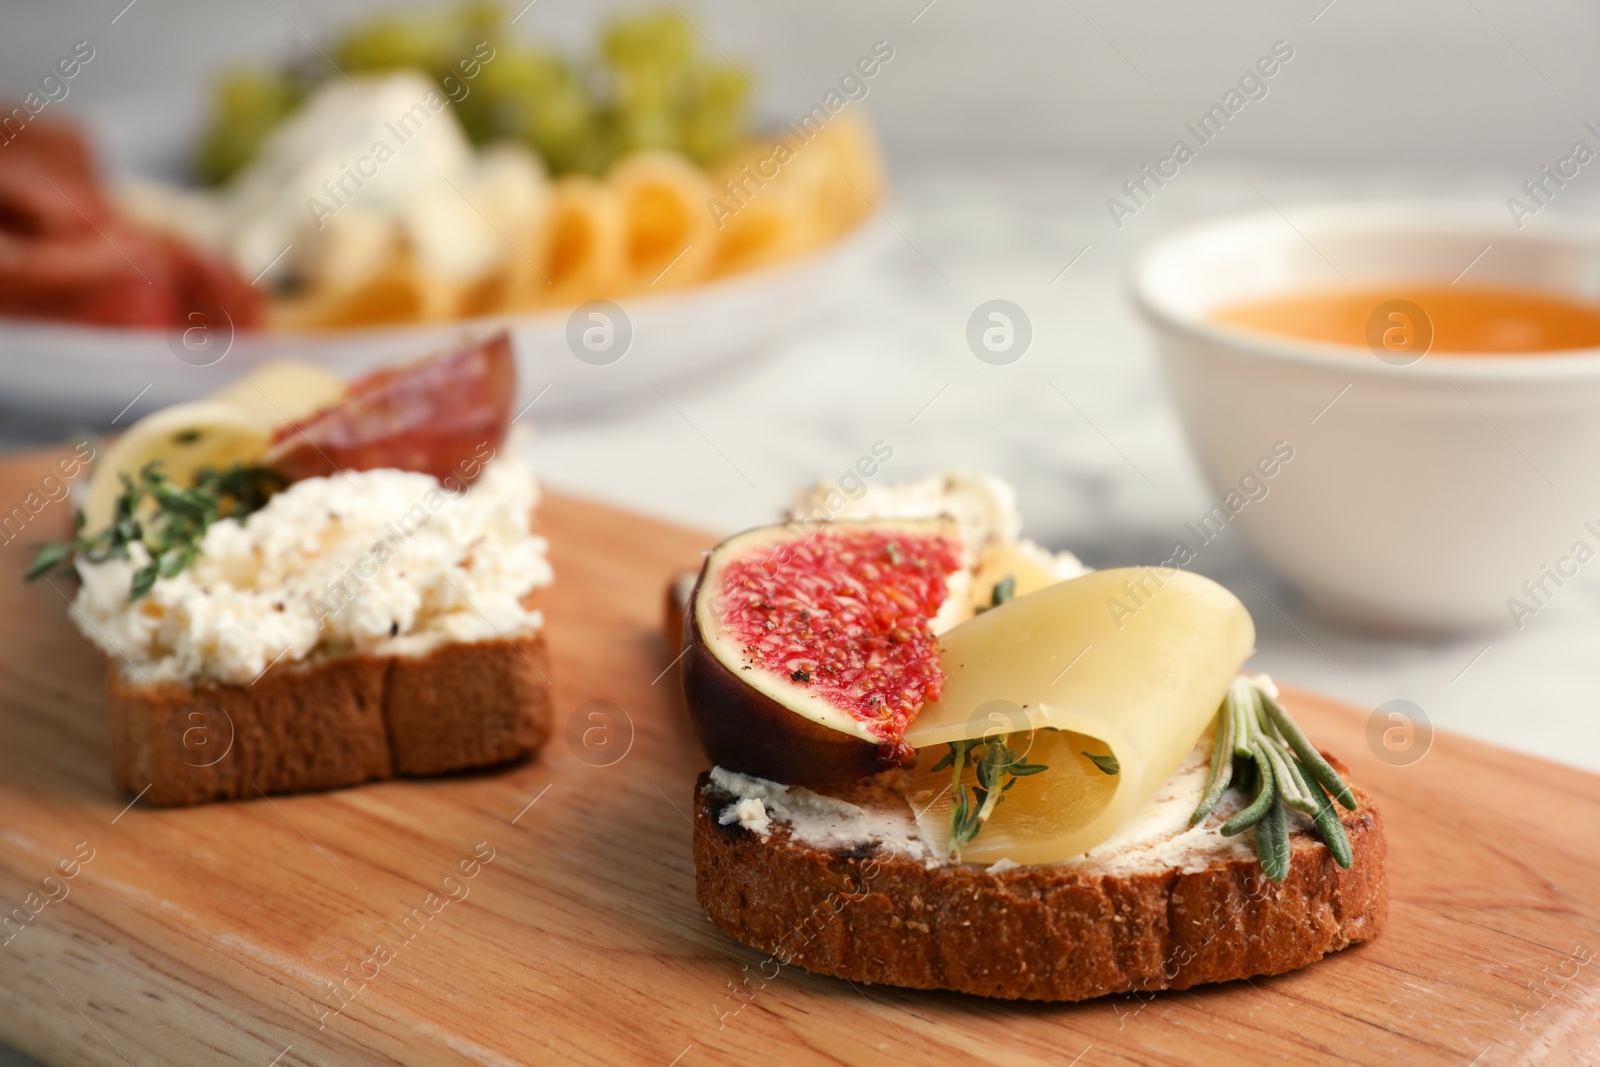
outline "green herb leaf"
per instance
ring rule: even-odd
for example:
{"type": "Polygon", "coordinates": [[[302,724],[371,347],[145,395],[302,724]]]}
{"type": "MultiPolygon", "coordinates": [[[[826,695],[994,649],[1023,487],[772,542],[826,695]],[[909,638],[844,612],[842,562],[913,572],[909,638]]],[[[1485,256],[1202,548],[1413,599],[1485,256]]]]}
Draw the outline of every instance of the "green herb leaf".
{"type": "Polygon", "coordinates": [[[1353,865],[1353,853],[1350,841],[1337,812],[1324,790],[1304,764],[1295,759],[1290,764],[1301,777],[1303,783],[1318,803],[1318,809],[1313,818],[1314,825],[1336,862],[1347,870],[1353,865]]]}
{"type": "Polygon", "coordinates": [[[1221,828],[1221,833],[1226,836],[1233,836],[1257,824],[1266,814],[1268,808],[1276,798],[1276,789],[1272,766],[1261,743],[1261,739],[1257,738],[1252,741],[1251,758],[1258,774],[1255,798],[1252,803],[1225,822],[1221,828]]]}
{"type": "Polygon", "coordinates": [[[1285,805],[1274,795],[1263,817],[1255,826],[1255,842],[1256,850],[1264,871],[1272,881],[1280,883],[1286,880],[1289,871],[1291,856],[1291,846],[1285,805]]]}
{"type": "Polygon", "coordinates": [[[1344,780],[1323,757],[1298,726],[1278,703],[1264,693],[1259,693],[1260,701],[1265,713],[1281,733],[1286,742],[1314,778],[1342,805],[1351,811],[1357,807],[1353,792],[1344,780]]]}
{"type": "Polygon", "coordinates": [[[1310,815],[1317,831],[1337,863],[1347,868],[1353,863],[1353,851],[1347,834],[1329,796],[1330,792],[1349,808],[1356,808],[1353,792],[1273,697],[1249,680],[1236,680],[1221,708],[1207,790],[1191,821],[1198,822],[1216,802],[1230,775],[1240,788],[1252,777],[1256,782],[1253,802],[1222,824],[1222,834],[1232,835],[1254,826],[1256,852],[1269,879],[1284,882],[1290,869],[1291,843],[1287,812],[1290,807],[1310,815]],[[1243,748],[1251,761],[1237,770],[1219,766],[1219,757],[1227,759],[1243,748]]]}
{"type": "Polygon", "coordinates": [[[1259,698],[1258,688],[1244,679],[1236,679],[1229,691],[1229,699],[1225,700],[1224,707],[1233,719],[1232,739],[1234,755],[1243,758],[1252,758],[1252,742],[1258,730],[1256,708],[1259,698]]]}
{"type": "Polygon", "coordinates": [[[37,555],[25,573],[25,581],[31,581],[71,560],[73,550],[71,544],[46,543],[38,546],[37,555]]]}
{"type": "Polygon", "coordinates": [[[1230,705],[1234,698],[1234,692],[1231,688],[1217,714],[1210,765],[1206,785],[1199,803],[1189,819],[1189,826],[1197,825],[1210,813],[1227,788],[1232,778],[1233,760],[1233,744],[1232,735],[1234,719],[1230,705]]]}
{"type": "Polygon", "coordinates": [[[950,751],[933,766],[934,771],[950,768],[952,772],[951,844],[954,855],[959,859],[959,849],[974,839],[1018,778],[1047,770],[1047,766],[1027,762],[1012,749],[1003,735],[986,739],[975,739],[950,743],[950,751]],[[976,784],[969,795],[962,776],[969,756],[976,784]]]}
{"type": "Polygon", "coordinates": [[[1120,773],[1120,764],[1114,754],[1099,754],[1083,751],[1081,754],[1088,759],[1103,773],[1107,775],[1116,775],[1120,773]]]}
{"type": "Polygon", "coordinates": [[[145,465],[136,478],[126,472],[118,472],[123,490],[114,503],[112,522],[103,530],[86,535],[82,513],[77,516],[74,537],[68,542],[43,545],[24,577],[31,581],[58,567],[68,567],[79,556],[91,562],[131,559],[131,545],[142,544],[150,560],[135,571],[130,588],[129,601],[144,597],[160,577],[174,577],[189,567],[198,556],[200,543],[211,524],[222,518],[240,519],[259,509],[289,482],[279,473],[270,469],[236,464],[220,472],[207,468],[196,473],[193,487],[177,487],[161,472],[159,460],[145,465]]]}
{"type": "Polygon", "coordinates": [[[158,576],[158,571],[156,562],[151,562],[137,569],[133,575],[129,597],[130,601],[137,600],[147,594],[153,586],[158,576]]]}
{"type": "Polygon", "coordinates": [[[1015,587],[1015,580],[1013,575],[1006,575],[1000,582],[996,583],[992,590],[990,603],[986,605],[978,605],[975,609],[974,615],[980,615],[1013,599],[1015,587]]]}
{"type": "Polygon", "coordinates": [[[1000,772],[996,765],[988,760],[982,760],[975,764],[974,771],[979,785],[983,790],[991,792],[995,790],[997,778],[1000,772]]]}

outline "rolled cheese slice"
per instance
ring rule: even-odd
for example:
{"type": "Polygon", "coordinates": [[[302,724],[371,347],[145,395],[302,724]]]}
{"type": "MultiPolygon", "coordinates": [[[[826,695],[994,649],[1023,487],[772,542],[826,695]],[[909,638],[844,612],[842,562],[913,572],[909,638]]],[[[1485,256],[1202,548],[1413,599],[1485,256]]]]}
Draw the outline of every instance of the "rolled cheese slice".
{"type": "MultiPolygon", "coordinates": [[[[940,639],[946,681],[940,701],[923,708],[905,736],[908,743],[922,750],[909,796],[924,838],[935,848],[950,852],[951,770],[931,770],[953,741],[1005,734],[1016,753],[1049,770],[1017,779],[973,841],[958,850],[964,861],[1033,864],[1065,861],[1109,840],[1119,826],[1149,799],[1209,728],[1231,680],[1254,649],[1255,631],[1247,610],[1230,592],[1208,579],[1175,569],[1144,567],[1095,572],[1046,587],[953,628],[940,639]],[[1084,753],[1115,756],[1119,772],[1109,775],[1084,753]]],[[[970,793],[975,780],[969,769],[964,780],[970,793]]]]}
{"type": "Polygon", "coordinates": [[[887,183],[880,153],[870,125],[858,111],[848,109],[838,115],[809,142],[800,149],[792,166],[796,181],[807,186],[816,232],[822,240],[832,239],[851,230],[887,198],[887,183]]]}
{"type": "Polygon", "coordinates": [[[659,150],[632,154],[612,169],[607,179],[620,204],[623,227],[622,282],[625,292],[674,287],[701,281],[710,268],[718,249],[717,228],[706,203],[711,199],[711,186],[703,171],[678,154],[659,150]]]}
{"type": "Polygon", "coordinates": [[[793,257],[823,242],[827,236],[819,230],[810,177],[816,168],[794,170],[792,165],[804,147],[797,149],[788,141],[777,139],[770,142],[749,142],[739,146],[713,168],[710,183],[718,205],[716,223],[719,243],[712,275],[724,275],[759,268],[793,257]]]}
{"type": "MultiPolygon", "coordinates": [[[[96,535],[110,526],[116,516],[116,504],[124,492],[120,474],[135,478],[149,463],[160,462],[160,470],[175,486],[188,488],[201,468],[225,469],[234,463],[257,463],[267,450],[278,420],[251,408],[224,400],[208,399],[179,404],[158,410],[136,422],[97,458],[82,506],[84,531],[96,535]]],[[[145,505],[154,508],[147,497],[145,505]]]]}
{"type": "Polygon", "coordinates": [[[341,399],[348,389],[344,379],[322,366],[300,360],[284,359],[263,362],[245,376],[213,394],[210,399],[228,402],[247,408],[266,419],[275,427],[293,422],[329,406],[341,399]]]}
{"type": "Polygon", "coordinates": [[[533,302],[546,305],[568,305],[617,293],[623,270],[624,231],[621,205],[611,187],[585,175],[565,175],[554,184],[547,230],[547,241],[533,302]]]}

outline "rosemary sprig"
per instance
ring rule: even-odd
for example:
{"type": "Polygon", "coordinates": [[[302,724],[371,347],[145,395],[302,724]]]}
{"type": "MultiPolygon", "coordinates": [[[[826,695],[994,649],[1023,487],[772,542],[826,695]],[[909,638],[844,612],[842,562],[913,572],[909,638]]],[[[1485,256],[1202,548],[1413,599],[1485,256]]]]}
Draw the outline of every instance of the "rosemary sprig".
{"type": "Polygon", "coordinates": [[[1353,864],[1353,854],[1350,842],[1339,815],[1320,784],[1301,761],[1295,760],[1290,763],[1291,768],[1299,775],[1305,788],[1317,801],[1318,811],[1313,815],[1314,824],[1338,864],[1347,869],[1353,864]]]}
{"type": "Polygon", "coordinates": [[[1257,854],[1268,877],[1279,883],[1288,877],[1290,843],[1287,811],[1291,808],[1308,815],[1337,863],[1347,869],[1354,862],[1351,845],[1329,795],[1351,810],[1357,806],[1352,790],[1275,700],[1250,679],[1235,679],[1220,707],[1207,786],[1189,823],[1198,825],[1212,810],[1231,782],[1245,790],[1247,779],[1253,779],[1251,803],[1224,822],[1220,832],[1229,837],[1254,827],[1257,854]]]}
{"type": "Polygon", "coordinates": [[[200,542],[211,525],[220,519],[241,518],[261,508],[269,498],[288,484],[283,476],[267,468],[235,464],[224,470],[201,469],[190,488],[177,487],[161,472],[159,460],[142,467],[136,480],[125,473],[118,474],[124,489],[115,502],[111,524],[94,534],[85,534],[83,513],[78,513],[73,538],[67,542],[41,544],[24,578],[30,581],[58,568],[69,568],[78,556],[92,562],[131,558],[130,547],[140,542],[150,558],[133,573],[128,600],[136,601],[148,593],[159,577],[173,577],[187,568],[199,554],[200,542]]]}
{"type": "Polygon", "coordinates": [[[1284,740],[1319,783],[1350,811],[1357,807],[1353,793],[1348,786],[1277,702],[1267,694],[1257,689],[1257,698],[1266,715],[1277,728],[1284,740]]]}
{"type": "Polygon", "coordinates": [[[1234,694],[1232,686],[1224,699],[1224,704],[1219,713],[1206,785],[1199,805],[1191,816],[1189,822],[1191,826],[1196,825],[1210,813],[1233,779],[1234,694]]]}
{"type": "Polygon", "coordinates": [[[1258,857],[1266,874],[1273,882],[1282,882],[1287,878],[1291,855],[1286,809],[1280,797],[1272,796],[1262,819],[1255,827],[1255,844],[1258,857]]]}
{"type": "Polygon", "coordinates": [[[1232,836],[1256,825],[1265,815],[1270,805],[1276,797],[1276,784],[1271,764],[1259,742],[1252,742],[1251,757],[1255,764],[1257,784],[1255,798],[1252,803],[1225,822],[1221,828],[1222,835],[1232,836]]]}
{"type": "Polygon", "coordinates": [[[997,735],[991,738],[968,739],[949,743],[949,750],[931,769],[935,772],[948,768],[952,770],[951,852],[958,859],[960,849],[973,840],[1018,778],[1040,773],[1048,769],[1046,765],[1027,762],[1024,753],[1019,755],[1008,746],[1006,736],[997,735]],[[970,761],[977,784],[970,790],[963,781],[963,772],[970,761]]]}

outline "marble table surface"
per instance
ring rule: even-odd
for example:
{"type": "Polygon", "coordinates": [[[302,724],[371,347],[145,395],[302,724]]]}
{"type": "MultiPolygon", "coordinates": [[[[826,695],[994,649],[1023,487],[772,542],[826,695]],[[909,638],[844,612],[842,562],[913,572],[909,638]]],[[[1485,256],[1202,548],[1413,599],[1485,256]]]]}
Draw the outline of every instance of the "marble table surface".
{"type": "MultiPolygon", "coordinates": [[[[894,451],[875,482],[901,480],[964,464],[996,473],[1016,485],[1029,536],[1053,548],[1069,548],[1095,567],[1164,559],[1186,522],[1214,504],[1167,395],[1150,337],[1124,294],[1128,264],[1139,247],[1166,230],[1213,215],[1276,206],[1292,219],[1296,205],[1342,197],[1458,197],[1499,204],[1517,186],[1507,174],[1311,174],[1286,168],[1224,166],[1187,172],[1118,230],[1104,206],[1125,175],[1106,165],[1041,161],[940,163],[903,161],[885,223],[895,232],[879,262],[801,328],[712,377],[661,381],[596,410],[566,411],[548,422],[534,406],[536,460],[548,484],[721,532],[770,520],[795,486],[840,473],[880,441],[894,451]],[[1028,354],[1006,367],[979,362],[966,344],[966,321],[978,304],[999,297],[1023,307],[1034,329],[1028,354]]],[[[1420,706],[1434,725],[1600,771],[1600,678],[1591,655],[1600,642],[1600,588],[1579,582],[1519,631],[1488,632],[1451,639],[1411,640],[1351,632],[1311,615],[1229,528],[1194,566],[1232,588],[1251,609],[1260,630],[1255,668],[1369,709],[1400,699],[1420,706]]],[[[0,447],[18,447],[64,434],[68,428],[7,402],[0,391],[0,447]]]]}

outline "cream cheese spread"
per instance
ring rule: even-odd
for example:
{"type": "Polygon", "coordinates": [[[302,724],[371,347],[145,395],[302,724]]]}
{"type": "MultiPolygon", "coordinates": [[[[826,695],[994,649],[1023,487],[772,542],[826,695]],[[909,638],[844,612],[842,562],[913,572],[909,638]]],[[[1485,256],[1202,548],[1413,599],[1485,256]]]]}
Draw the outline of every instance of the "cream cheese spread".
{"type": "Polygon", "coordinates": [[[140,543],[132,546],[132,559],[77,563],[82,582],[72,617],[88,639],[120,663],[133,681],[210,679],[249,684],[271,664],[350,654],[415,655],[446,644],[526,635],[542,627],[542,613],[524,607],[523,597],[553,580],[545,541],[528,530],[539,492],[530,466],[506,454],[489,464],[472,488],[453,494],[431,475],[395,470],[353,472],[297,481],[243,520],[220,520],[207,530],[194,563],[176,576],[160,578],[144,598],[128,601],[133,571],[148,560],[140,543]]]}
{"type": "MultiPolygon", "coordinates": [[[[1188,821],[1200,801],[1208,769],[1212,742],[1208,734],[1153,796],[1118,828],[1106,827],[1104,843],[1057,866],[1093,868],[1096,873],[1121,875],[1153,870],[1198,870],[1222,859],[1254,857],[1249,836],[1224,837],[1219,827],[1238,807],[1237,799],[1230,793],[1199,826],[1190,827],[1188,821]]],[[[909,806],[901,801],[891,805],[859,805],[796,786],[787,786],[717,768],[711,770],[711,786],[734,799],[718,814],[721,825],[738,824],[766,841],[775,822],[789,826],[792,839],[821,849],[832,850],[877,845],[936,867],[952,862],[923,841],[909,806]]],[[[1022,866],[1004,858],[986,868],[996,874],[1022,866]]],[[[1294,825],[1304,818],[1290,812],[1294,825]]]]}
{"type": "Polygon", "coordinates": [[[716,767],[710,773],[711,785],[736,799],[718,814],[721,826],[736,823],[767,841],[774,820],[789,826],[792,838],[822,849],[839,849],[871,844],[887,846],[900,854],[931,860],[931,852],[923,842],[909,808],[875,808],[859,805],[798,786],[789,786],[716,767]]]}

